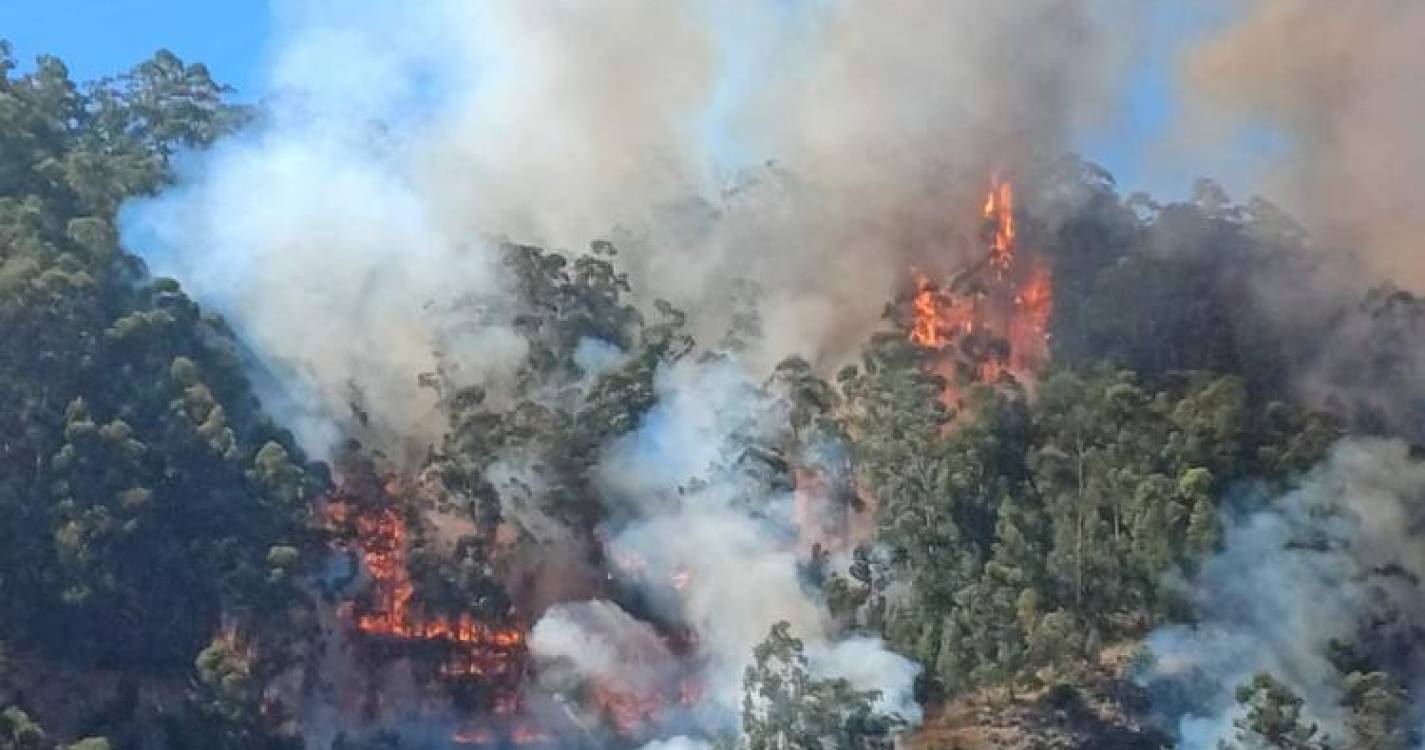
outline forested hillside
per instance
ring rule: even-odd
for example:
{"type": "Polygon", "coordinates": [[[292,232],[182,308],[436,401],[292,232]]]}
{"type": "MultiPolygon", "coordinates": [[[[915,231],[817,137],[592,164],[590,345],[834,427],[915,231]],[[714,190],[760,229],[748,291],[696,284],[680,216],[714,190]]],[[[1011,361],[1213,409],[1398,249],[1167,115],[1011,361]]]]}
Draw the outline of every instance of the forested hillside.
{"type": "Polygon", "coordinates": [[[125,199],[161,189],[175,152],[209,143],[244,119],[201,66],[188,66],[165,52],[116,79],[80,86],[56,58],[40,58],[30,72],[17,76],[7,48],[0,48],[0,316],[3,321],[0,499],[3,510],[3,626],[12,706],[5,712],[5,742],[14,747],[49,746],[41,724],[49,707],[67,722],[66,732],[101,732],[125,747],[171,723],[182,741],[205,745],[211,717],[244,720],[219,704],[238,686],[219,671],[194,668],[212,663],[210,646],[230,626],[290,633],[285,614],[302,599],[293,582],[303,546],[314,544],[308,504],[325,482],[282,429],[261,411],[248,383],[239,346],[221,319],[206,314],[171,280],[150,278],[139,261],[118,246],[115,211],[125,199]],[[133,713],[160,686],[171,686],[179,703],[164,717],[133,713]],[[65,680],[71,669],[113,676],[65,680]]]}
{"type": "MultiPolygon", "coordinates": [[[[22,67],[0,51],[0,749],[568,747],[735,746],[761,750],[915,747],[1158,747],[1191,742],[1184,717],[1227,717],[1240,748],[1407,748],[1415,743],[1420,571],[1409,546],[1371,545],[1382,528],[1408,542],[1419,527],[1409,506],[1383,525],[1350,499],[1355,487],[1410,501],[1416,437],[1425,400],[1411,394],[1425,304],[1394,288],[1315,298],[1306,317],[1276,309],[1251,291],[1267,275],[1303,289],[1334,260],[1278,209],[1259,199],[1239,206],[1206,180],[1187,203],[1121,197],[1108,173],[1074,157],[1039,162],[1015,176],[1020,199],[970,234],[991,236],[984,281],[907,282],[849,361],[810,361],[793,347],[770,372],[749,372],[745,352],[764,337],[760,286],[746,278],[725,302],[726,333],[695,339],[696,320],[625,271],[623,248],[594,237],[585,253],[495,242],[502,294],[477,290],[447,307],[416,299],[453,330],[511,330],[520,353],[508,379],[471,378],[484,352],[436,351],[434,371],[407,373],[434,403],[438,437],[390,436],[353,384],[338,445],[297,445],[282,412],[264,408],[252,379],[272,366],[173,279],[155,277],[119,237],[120,207],[170,186],[177,162],[260,120],[198,66],[165,52],[114,79],[78,84],[53,57],[22,67]],[[1250,528],[1285,529],[1258,561],[1282,554],[1359,595],[1279,649],[1330,670],[1254,674],[1225,686],[1217,663],[1163,645],[1176,633],[1267,632],[1259,619],[1222,617],[1215,581],[1229,580],[1250,528]],[[926,307],[991,297],[1031,259],[1045,265],[1053,290],[1033,363],[1010,333],[923,326],[926,307]],[[1396,480],[1335,473],[1385,455],[1396,480]],[[1009,245],[1000,238],[1006,216],[1019,222],[1009,245]]],[[[1266,577],[1262,590],[1285,597],[1291,581],[1266,577]]]]}

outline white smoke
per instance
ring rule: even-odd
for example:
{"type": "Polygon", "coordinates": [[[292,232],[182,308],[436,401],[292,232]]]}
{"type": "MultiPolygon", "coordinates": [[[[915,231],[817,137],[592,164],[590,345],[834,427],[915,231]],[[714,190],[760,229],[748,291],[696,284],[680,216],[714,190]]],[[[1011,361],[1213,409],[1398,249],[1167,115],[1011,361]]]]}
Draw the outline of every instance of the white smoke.
{"type": "MultiPolygon", "coordinates": [[[[658,376],[659,406],[599,466],[599,490],[615,519],[608,551],[641,556],[658,575],[687,576],[682,589],[650,581],[646,595],[668,615],[697,629],[710,707],[735,717],[742,670],[772,621],[790,620],[817,670],[883,691],[882,705],[916,718],[909,686],[917,668],[869,639],[832,643],[825,612],[800,579],[790,497],[734,478],[759,458],[725,455],[727,445],[766,436],[780,424],[747,376],[794,352],[825,369],[860,342],[911,263],[950,266],[964,260],[956,225],[970,226],[989,171],[1056,155],[1113,88],[1137,3],[1127,0],[885,0],[630,0],[626,2],[493,0],[279,0],[266,100],[257,124],[185,165],[174,189],[124,209],[125,240],[159,273],[177,277],[204,303],[224,313],[277,379],[277,413],[316,455],[361,421],[388,450],[408,441],[414,457],[441,432],[433,395],[420,389],[416,375],[437,369],[497,389],[525,359],[522,339],[503,326],[511,314],[494,247],[502,238],[568,249],[604,237],[618,240],[636,288],[689,310],[699,335],[725,330],[728,292],[741,277],[761,284],[764,335],[740,368],[679,366],[658,376]],[[490,308],[489,325],[452,330],[445,313],[472,296],[490,308]]],[[[585,673],[598,673],[638,624],[592,605],[552,610],[536,630],[537,652],[570,659],[585,673]]],[[[610,364],[612,353],[581,346],[578,365],[592,372],[610,364]]],[[[537,529],[543,520],[528,509],[518,515],[537,529]]]]}
{"type": "Polygon", "coordinates": [[[1325,462],[1310,473],[1297,489],[1265,507],[1229,523],[1223,551],[1205,564],[1188,592],[1201,617],[1199,624],[1161,627],[1147,639],[1154,661],[1140,677],[1156,695],[1158,710],[1173,714],[1184,750],[1207,750],[1232,737],[1237,710],[1232,690],[1259,672],[1269,672],[1303,696],[1307,713],[1333,736],[1343,736],[1340,676],[1326,656],[1331,639],[1353,640],[1369,624],[1376,628],[1373,638],[1385,638],[1396,629],[1424,625],[1418,581],[1425,568],[1419,539],[1420,499],[1425,496],[1425,464],[1411,457],[1406,445],[1397,441],[1350,439],[1339,442],[1325,462]],[[1401,566],[1408,576],[1381,574],[1393,564],[1401,566]]]}
{"type": "Polygon", "coordinates": [[[614,559],[633,556],[650,572],[647,596],[669,617],[692,627],[698,633],[700,653],[708,659],[700,674],[709,705],[734,718],[742,705],[742,675],[771,624],[784,619],[804,642],[814,674],[847,678],[856,688],[881,691],[880,707],[917,722],[920,713],[911,692],[919,666],[885,649],[879,639],[859,638],[838,642],[833,639],[827,610],[801,577],[790,493],[769,489],[759,476],[762,459],[744,446],[774,444],[787,419],[734,362],[728,361],[704,365],[680,364],[659,374],[656,385],[659,401],[638,430],[613,444],[599,470],[600,484],[611,509],[627,518],[608,542],[614,559]],[[686,577],[681,588],[661,577],[677,572],[686,577]]]}
{"type": "Polygon", "coordinates": [[[810,668],[816,673],[844,678],[857,690],[875,690],[881,694],[873,707],[878,711],[889,714],[897,714],[914,724],[921,720],[921,710],[913,695],[913,684],[922,669],[919,665],[888,650],[880,639],[860,636],[826,644],[814,644],[809,653],[810,668]]]}
{"type": "Polygon", "coordinates": [[[661,690],[674,667],[674,659],[657,632],[648,624],[637,620],[609,602],[593,601],[557,605],[547,611],[531,632],[529,644],[532,655],[552,669],[558,682],[558,669],[564,665],[578,678],[602,681],[640,692],[661,690]]]}
{"type": "Polygon", "coordinates": [[[1251,0],[1218,4],[1232,10],[1219,29],[1188,49],[1180,65],[1187,107],[1182,129],[1193,131],[1189,151],[1226,150],[1224,140],[1203,137],[1214,130],[1231,138],[1250,132],[1273,147],[1258,147],[1241,156],[1258,168],[1256,188],[1268,190],[1302,218],[1319,241],[1328,246],[1354,248],[1369,278],[1389,278],[1414,292],[1425,290],[1425,270],[1418,247],[1425,224],[1418,207],[1425,198],[1425,141],[1416,125],[1425,114],[1425,98],[1419,95],[1419,76],[1425,72],[1425,48],[1418,43],[1425,30],[1425,5],[1397,0],[1357,0],[1347,4],[1289,0],[1251,0]]]}
{"type": "Polygon", "coordinates": [[[683,736],[677,736],[672,738],[650,742],[644,745],[642,750],[709,750],[713,746],[706,741],[683,736]]]}
{"type": "Polygon", "coordinates": [[[282,0],[259,123],[187,164],[174,189],[125,208],[125,240],[161,274],[177,276],[200,300],[224,313],[295,397],[283,403],[309,449],[321,454],[355,401],[390,434],[428,442],[438,427],[414,375],[432,368],[431,350],[442,343],[470,377],[502,378],[523,354],[519,340],[494,328],[464,342],[442,341],[435,312],[467,293],[498,298],[502,283],[490,265],[497,237],[575,249],[600,237],[622,237],[638,288],[675,301],[708,331],[721,331],[728,288],[739,277],[755,278],[767,292],[765,346],[751,355],[762,369],[794,349],[817,361],[842,356],[871,324],[911,258],[956,263],[955,222],[970,217],[989,169],[1059,152],[1073,126],[1098,110],[1122,60],[1115,31],[1137,4],[1121,0],[1034,0],[1010,5],[956,0],[896,0],[877,4],[816,0],[632,0],[618,3],[433,0],[429,2],[282,0]]]}

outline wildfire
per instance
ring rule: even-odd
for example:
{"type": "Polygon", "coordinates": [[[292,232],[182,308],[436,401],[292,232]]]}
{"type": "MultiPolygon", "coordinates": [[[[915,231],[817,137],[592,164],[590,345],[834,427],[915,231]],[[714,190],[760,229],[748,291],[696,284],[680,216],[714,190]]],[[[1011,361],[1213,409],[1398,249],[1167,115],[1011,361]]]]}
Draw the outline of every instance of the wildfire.
{"type": "MultiPolygon", "coordinates": [[[[339,495],[328,500],[325,510],[329,524],[350,534],[350,546],[357,551],[370,581],[366,594],[355,602],[347,602],[339,610],[357,634],[394,646],[404,645],[440,655],[434,674],[444,681],[484,684],[491,689],[489,711],[507,717],[519,711],[519,689],[525,662],[526,647],[524,631],[515,624],[497,625],[482,621],[468,612],[453,616],[427,614],[419,604],[407,564],[409,533],[405,521],[394,504],[360,503],[339,495]]],[[[459,744],[488,744],[481,739],[493,730],[477,727],[462,731],[454,740],[459,744]]],[[[519,745],[539,742],[534,733],[522,743],[518,737],[511,738],[519,745]]],[[[397,491],[388,485],[386,501],[397,491]]]]}
{"type": "Polygon", "coordinates": [[[910,339],[919,346],[929,349],[942,349],[959,338],[971,334],[976,330],[977,306],[974,299],[966,297],[958,297],[934,286],[928,277],[920,273],[915,273],[916,291],[912,301],[912,318],[910,339]]]}
{"type": "Polygon", "coordinates": [[[1042,369],[1048,362],[1048,327],[1052,311],[1053,297],[1052,277],[1045,263],[1037,262],[1030,266],[1025,280],[1014,300],[1015,311],[1008,334],[1013,347],[1011,367],[1018,371],[1024,372],[1042,369]]]}
{"type": "Polygon", "coordinates": [[[651,693],[643,693],[622,687],[596,681],[591,687],[590,694],[591,702],[596,711],[605,717],[618,734],[625,737],[633,736],[660,715],[668,702],[662,695],[651,693]]]}
{"type": "MultiPolygon", "coordinates": [[[[500,736],[495,731],[488,727],[476,727],[457,731],[451,739],[454,744],[465,746],[485,746],[494,745],[500,742],[500,736]]],[[[554,738],[551,734],[536,726],[525,724],[516,724],[507,734],[509,741],[515,745],[521,746],[525,745],[546,744],[552,742],[554,738]]]]}
{"type": "MultiPolygon", "coordinates": [[[[942,287],[920,272],[914,274],[915,289],[910,301],[909,340],[921,348],[938,353],[937,368],[952,376],[961,371],[968,371],[976,381],[992,383],[1007,373],[1022,377],[1040,371],[1048,362],[1048,326],[1052,308],[1052,278],[1047,264],[1040,258],[1019,258],[1014,185],[995,174],[982,208],[988,254],[981,263],[957,274],[942,287]]],[[[955,399],[953,384],[945,397],[955,399]]]]}
{"type": "Polygon", "coordinates": [[[381,508],[351,517],[350,507],[337,499],[329,505],[329,514],[339,518],[351,518],[363,563],[372,581],[367,611],[354,616],[354,626],[362,634],[400,640],[442,642],[458,646],[440,670],[446,676],[496,674],[518,667],[514,654],[524,646],[524,634],[515,627],[496,628],[479,621],[467,612],[453,618],[444,615],[428,616],[414,604],[415,590],[408,571],[406,557],[408,534],[406,525],[394,508],[381,508]]]}
{"type": "Polygon", "coordinates": [[[1012,184],[1001,180],[999,176],[995,175],[983,209],[984,218],[994,224],[990,247],[989,265],[1001,281],[1013,265],[1016,235],[1014,211],[1014,192],[1012,184]]]}
{"type": "Polygon", "coordinates": [[[911,340],[925,348],[938,348],[944,345],[941,333],[938,304],[928,278],[921,274],[916,275],[916,292],[912,302],[914,315],[910,336],[911,340]]]}
{"type": "MultiPolygon", "coordinates": [[[[671,625],[646,652],[635,648],[625,656],[631,663],[646,658],[651,661],[627,674],[589,679],[577,687],[577,705],[569,706],[571,723],[545,715],[537,721],[527,702],[525,681],[534,673],[524,624],[512,616],[489,619],[470,612],[441,614],[429,610],[417,590],[410,568],[415,531],[402,499],[414,490],[396,482],[353,482],[324,500],[321,511],[338,547],[358,558],[365,579],[359,594],[339,605],[337,613],[350,634],[368,647],[361,651],[378,659],[401,658],[422,669],[433,687],[437,682],[449,688],[450,706],[468,712],[448,740],[453,746],[472,747],[552,746],[560,743],[563,732],[604,732],[628,740],[646,734],[671,712],[692,705],[704,695],[690,668],[696,662],[697,636],[690,628],[671,625]]],[[[631,551],[611,554],[614,571],[641,580],[654,581],[650,562],[631,551]]],[[[658,575],[672,591],[685,592],[695,584],[692,569],[676,564],[658,575]]],[[[367,698],[372,716],[378,715],[387,696],[378,686],[367,698]]]]}

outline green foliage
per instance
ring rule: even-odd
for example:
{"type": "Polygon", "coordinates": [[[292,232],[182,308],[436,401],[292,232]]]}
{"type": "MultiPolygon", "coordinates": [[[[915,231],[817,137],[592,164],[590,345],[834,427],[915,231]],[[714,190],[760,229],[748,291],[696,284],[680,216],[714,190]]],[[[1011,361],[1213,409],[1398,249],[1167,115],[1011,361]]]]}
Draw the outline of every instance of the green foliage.
{"type": "Polygon", "coordinates": [[[0,750],[39,750],[47,745],[45,731],[20,708],[13,706],[0,710],[0,750]]]}
{"type": "Polygon", "coordinates": [[[183,670],[218,625],[220,611],[238,618],[261,609],[268,620],[293,604],[296,590],[269,578],[265,556],[275,544],[301,551],[308,543],[306,500],[319,484],[288,437],[263,416],[244,374],[236,345],[222,321],[206,315],[170,280],[146,278],[141,263],[118,246],[115,214],[122,200],[158,190],[169,178],[169,159],[181,149],[202,147],[238,124],[245,115],[221,101],[226,91],[203,70],[164,51],[122,76],[85,86],[75,85],[58,59],[41,57],[31,72],[15,77],[7,49],[0,52],[0,337],[0,490],[0,623],[18,647],[38,647],[61,658],[174,672],[183,670]]]}
{"type": "MultiPolygon", "coordinates": [[[[1221,542],[1218,497],[1242,479],[1280,482],[1314,464],[1340,432],[1334,420],[1284,404],[1286,363],[1310,350],[1249,301],[1254,270],[1304,254],[1302,232],[1265,201],[1236,207],[1211,183],[1201,183],[1192,202],[1162,206],[1141,197],[1121,201],[1102,171],[1074,161],[1064,167],[1079,205],[1042,242],[1053,249],[1055,296],[1052,344],[1058,369],[1030,388],[1012,382],[974,386],[962,371],[945,376],[898,332],[877,335],[832,385],[802,356],[783,359],[757,394],[787,428],[763,445],[734,436],[736,464],[771,475],[766,487],[788,487],[797,461],[813,455],[848,508],[874,504],[881,550],[857,549],[849,570],[826,575],[827,553],[819,549],[808,573],[842,626],[877,631],[927,666],[934,687],[952,691],[1047,678],[1064,698],[1107,641],[1135,636],[1185,610],[1162,581],[1192,569],[1221,542]],[[952,407],[941,400],[948,384],[959,394],[952,407]]],[[[65,661],[193,679],[190,698],[169,729],[178,747],[290,747],[298,741],[266,690],[291,657],[310,554],[321,542],[309,511],[325,476],[260,409],[230,329],[119,246],[116,213],[124,200],[163,188],[175,153],[209,144],[247,119],[203,69],[164,51],[116,79],[76,86],[59,60],[43,57],[23,76],[0,43],[0,396],[0,632],[17,646],[65,661]],[[212,634],[234,621],[263,649],[212,634]]],[[[512,610],[497,565],[495,528],[516,518],[514,500],[590,536],[603,518],[588,473],[610,441],[631,431],[656,403],[655,374],[692,352],[685,314],[663,299],[640,311],[609,242],[572,257],[523,244],[503,247],[510,299],[467,299],[448,311],[456,327],[515,329],[526,352],[506,390],[493,397],[446,356],[419,380],[438,395],[447,430],[425,464],[443,509],[464,512],[476,529],[448,549],[419,524],[424,495],[397,509],[410,518],[409,569],[422,605],[432,612],[471,611],[494,621],[512,610]],[[514,464],[533,486],[497,485],[496,463],[514,464]]],[[[801,642],[778,622],[745,674],[744,741],[750,750],[890,748],[903,722],[874,710],[877,695],[810,674],[801,642]]],[[[1404,292],[1381,289],[1339,325],[1364,325],[1361,349],[1344,352],[1335,383],[1407,382],[1425,303],[1404,292]]],[[[1409,745],[1406,693],[1389,675],[1360,665],[1343,671],[1349,725],[1360,748],[1395,750],[1409,745]]],[[[1325,748],[1295,694],[1266,675],[1240,689],[1239,741],[1250,747],[1325,748]]],[[[731,290],[729,331],[709,360],[743,351],[761,332],[757,286],[743,281],[731,290]]],[[[356,448],[339,468],[356,502],[394,503],[374,460],[356,448]]],[[[56,744],[22,710],[0,711],[0,750],[48,750],[56,744]]],[[[1339,409],[1356,424],[1387,429],[1393,404],[1360,399],[1339,409]]],[[[104,750],[109,742],[92,737],[70,747],[104,750]]],[[[1425,405],[1407,402],[1406,419],[1425,412],[1425,405]]]]}
{"type": "Polygon", "coordinates": [[[96,737],[85,738],[69,745],[58,745],[49,738],[43,728],[19,707],[11,706],[0,710],[0,750],[110,750],[112,746],[108,739],[96,737]]]}
{"type": "Polygon", "coordinates": [[[767,638],[754,650],[754,663],[745,671],[742,722],[745,747],[749,750],[887,750],[895,746],[895,735],[905,722],[898,716],[881,714],[874,707],[878,692],[856,690],[844,679],[820,679],[810,676],[802,642],[790,634],[790,625],[784,621],[773,625],[767,638]]]}
{"type": "Polygon", "coordinates": [[[216,718],[230,722],[238,721],[251,714],[260,696],[260,687],[256,682],[252,673],[251,655],[243,652],[233,639],[217,639],[198,654],[195,663],[198,683],[207,700],[211,712],[216,718]]]}
{"type": "Polygon", "coordinates": [[[1221,539],[1216,498],[1239,479],[1284,477],[1320,456],[1330,429],[1283,429],[1321,423],[1278,404],[1257,406],[1238,377],[1179,373],[1150,388],[1134,373],[1101,368],[1088,374],[1059,369],[1038,385],[1033,400],[1014,384],[973,388],[964,399],[964,413],[947,428],[937,402],[938,384],[900,344],[882,339],[869,344],[866,368],[849,373],[842,381],[861,486],[876,496],[882,541],[896,549],[898,575],[911,584],[912,604],[898,608],[884,632],[892,641],[932,667],[940,687],[953,691],[977,684],[1008,684],[1045,669],[1068,675],[1110,640],[1136,636],[1184,608],[1161,583],[1171,571],[1189,572],[1221,539]]]}
{"type": "Polygon", "coordinates": [[[1347,724],[1353,735],[1352,750],[1402,750],[1415,745],[1415,738],[1408,726],[1409,697],[1403,687],[1389,675],[1378,671],[1364,673],[1356,672],[1346,675],[1343,702],[1349,710],[1347,724]]]}
{"type": "MultiPolygon", "coordinates": [[[[437,372],[424,374],[420,380],[439,394],[449,427],[430,465],[449,491],[466,502],[469,513],[481,528],[490,531],[501,518],[499,491],[486,476],[490,465],[499,457],[527,462],[543,483],[539,495],[545,511],[563,520],[587,522],[598,507],[587,487],[587,473],[603,443],[634,428],[639,418],[654,404],[653,376],[659,366],[683,358],[694,342],[683,330],[685,315],[663,300],[656,301],[652,323],[623,297],[629,292],[628,278],[614,267],[615,248],[607,242],[593,242],[590,252],[572,259],[528,245],[505,246],[505,267],[519,293],[511,322],[526,344],[526,356],[518,370],[511,402],[497,411],[490,406],[483,386],[462,386],[457,367],[443,360],[437,372]],[[585,372],[578,356],[580,347],[592,344],[615,352],[616,360],[599,372],[585,372]]],[[[471,315],[466,322],[477,327],[492,322],[481,317],[491,305],[470,299],[452,311],[471,315]]]]}
{"type": "Polygon", "coordinates": [[[201,746],[225,750],[245,750],[249,748],[263,748],[269,750],[297,750],[303,746],[293,725],[287,721],[281,705],[264,697],[264,690],[273,667],[256,648],[243,642],[234,632],[227,631],[214,638],[197,656],[193,664],[194,673],[187,708],[168,729],[170,742],[179,747],[201,746]]]}
{"type": "MultiPolygon", "coordinates": [[[[1259,748],[1263,750],[1328,750],[1331,746],[1315,724],[1307,721],[1302,714],[1303,700],[1284,684],[1267,674],[1260,673],[1236,689],[1236,698],[1243,710],[1243,715],[1233,722],[1237,732],[1237,747],[1247,750],[1259,748]]],[[[1233,747],[1224,743],[1221,750],[1229,750],[1233,747]]]]}

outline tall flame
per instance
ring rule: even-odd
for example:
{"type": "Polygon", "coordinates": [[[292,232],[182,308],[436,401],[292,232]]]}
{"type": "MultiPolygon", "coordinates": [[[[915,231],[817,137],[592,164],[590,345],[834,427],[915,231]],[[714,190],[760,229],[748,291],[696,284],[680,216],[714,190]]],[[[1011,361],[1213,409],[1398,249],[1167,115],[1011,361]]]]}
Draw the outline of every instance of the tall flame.
{"type": "Polygon", "coordinates": [[[1013,264],[1016,238],[1016,231],[1014,211],[1014,190],[1012,184],[995,175],[992,179],[992,186],[984,204],[983,213],[986,220],[993,222],[993,227],[990,245],[989,263],[997,278],[1002,280],[1013,264]]]}
{"type": "Polygon", "coordinates": [[[1047,265],[1040,260],[1030,265],[1026,277],[1014,299],[1014,312],[1007,335],[1011,343],[1012,367],[1021,372],[1042,370],[1048,363],[1049,324],[1053,303],[1053,292],[1052,277],[1047,265]]]}
{"type": "MultiPolygon", "coordinates": [[[[1052,280],[1047,263],[1039,257],[1019,258],[1014,185],[995,174],[982,207],[988,256],[941,288],[920,272],[914,274],[915,289],[910,301],[908,339],[919,347],[937,353],[936,368],[951,376],[964,370],[981,382],[995,382],[1007,372],[1023,378],[1044,369],[1048,360],[1048,326],[1052,308],[1052,280]]],[[[946,399],[957,399],[952,377],[946,399]]]]}
{"type": "Polygon", "coordinates": [[[458,744],[482,744],[486,736],[512,741],[516,744],[538,744],[542,735],[530,729],[522,738],[509,734],[523,725],[509,723],[519,720],[521,687],[526,661],[525,632],[515,623],[492,624],[465,612],[453,616],[427,614],[418,601],[408,565],[409,529],[394,500],[401,488],[387,484],[377,502],[336,495],[327,500],[324,511],[329,525],[350,537],[349,546],[358,554],[370,582],[363,596],[343,604],[339,611],[355,633],[380,643],[387,654],[392,647],[409,646],[394,653],[427,653],[437,656],[434,675],[441,680],[464,685],[479,684],[491,703],[483,709],[503,718],[501,731],[478,725],[464,730],[453,740],[458,744]]]}
{"type": "Polygon", "coordinates": [[[912,302],[912,317],[909,337],[912,342],[926,349],[942,349],[961,337],[972,333],[976,330],[977,306],[975,300],[968,297],[959,297],[938,288],[923,273],[915,273],[916,290],[912,302]]]}
{"type": "MultiPolygon", "coordinates": [[[[365,635],[400,640],[446,643],[452,647],[448,658],[440,667],[440,673],[445,677],[501,675],[520,668],[520,653],[524,646],[524,634],[518,627],[494,627],[464,612],[454,617],[442,615],[429,616],[415,604],[415,591],[407,565],[408,529],[395,508],[384,507],[357,514],[352,519],[362,560],[371,582],[369,603],[360,614],[354,612],[353,623],[357,631],[365,635]]],[[[342,500],[329,503],[329,514],[345,518],[351,511],[342,500]]]]}
{"type": "Polygon", "coordinates": [[[918,273],[916,277],[916,291],[912,302],[913,308],[913,319],[910,335],[911,340],[922,347],[931,348],[939,348],[945,343],[941,334],[941,321],[935,292],[926,276],[918,273]]]}

